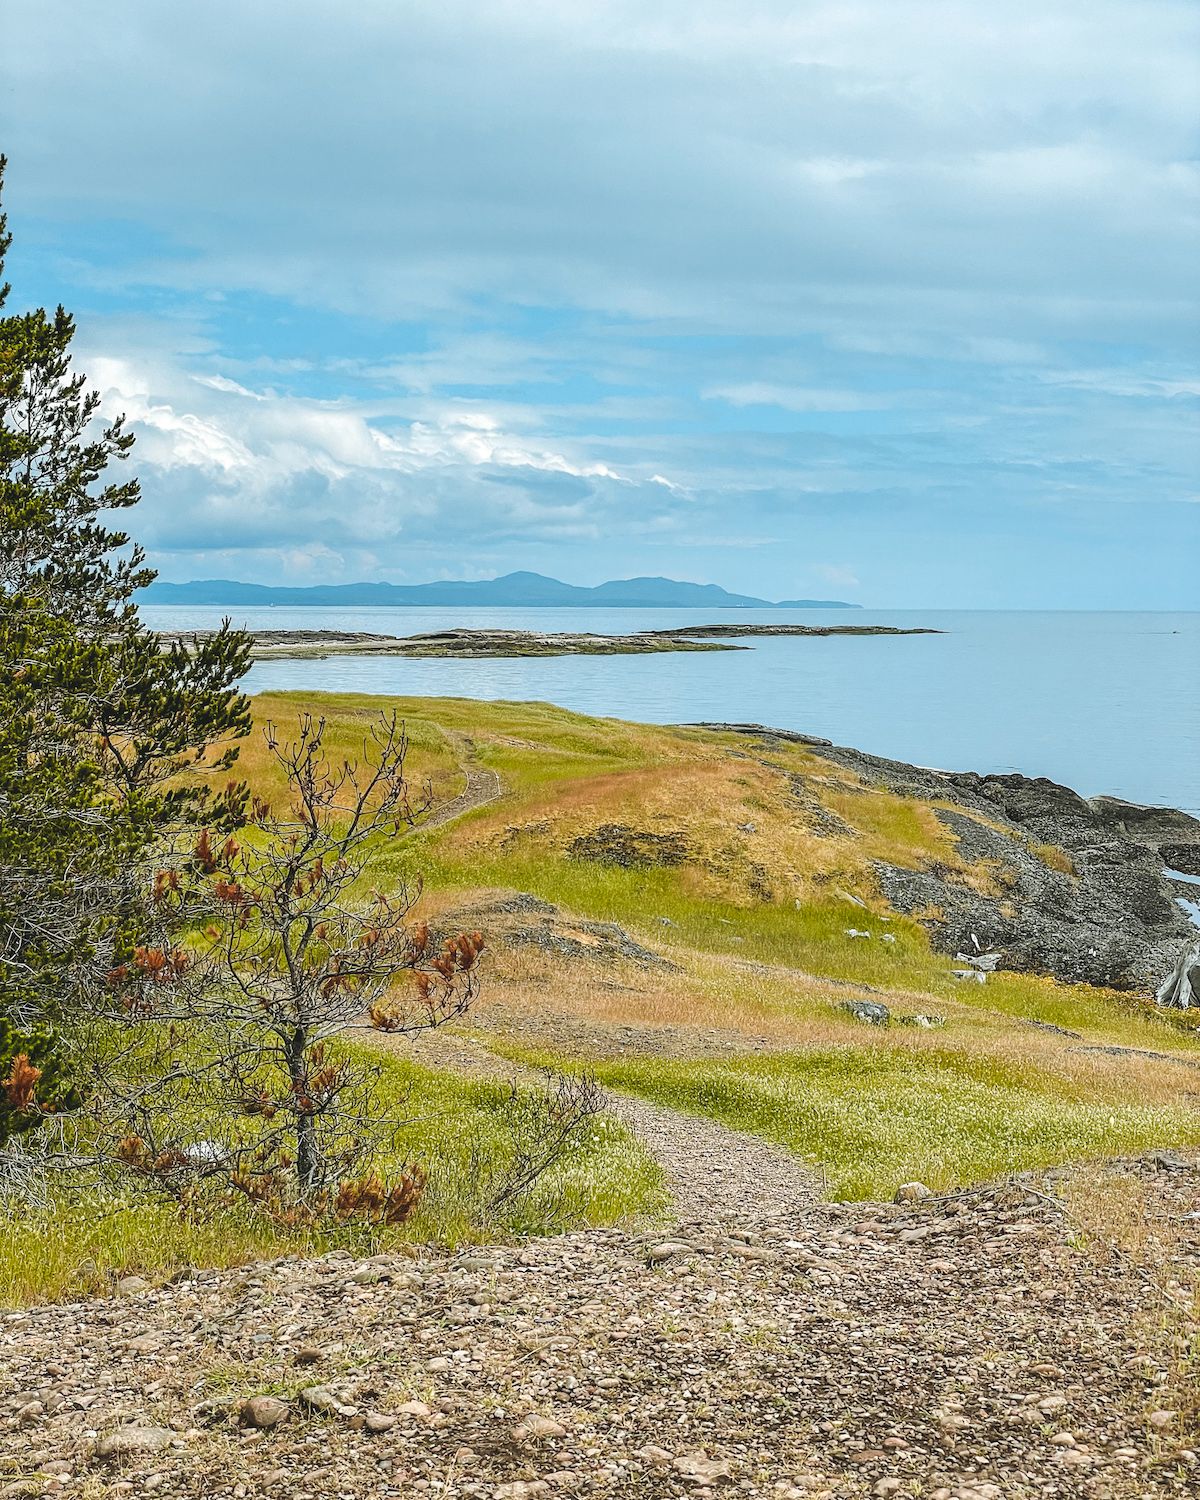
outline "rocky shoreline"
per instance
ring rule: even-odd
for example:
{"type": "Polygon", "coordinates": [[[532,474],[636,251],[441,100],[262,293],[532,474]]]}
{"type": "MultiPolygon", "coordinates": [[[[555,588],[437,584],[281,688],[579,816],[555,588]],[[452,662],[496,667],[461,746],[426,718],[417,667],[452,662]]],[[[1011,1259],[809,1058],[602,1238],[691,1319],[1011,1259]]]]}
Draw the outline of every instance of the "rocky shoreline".
{"type": "MultiPolygon", "coordinates": [[[[404,636],[331,630],[253,630],[251,659],[320,659],[336,655],[369,655],[414,658],[496,658],[648,654],[667,652],[729,651],[752,649],[732,642],[743,638],[789,636],[817,637],[922,635],[942,633],[929,628],[903,628],[873,625],[717,624],[619,634],[462,628],[404,636]]],[[[163,648],[178,644],[189,646],[213,634],[209,631],[159,632],[163,648]]]]}
{"type": "Polygon", "coordinates": [[[997,967],[1136,992],[1154,991],[1190,943],[1200,942],[1200,930],[1184,903],[1200,901],[1200,887],[1183,877],[1200,867],[1200,820],[1176,809],[1137,805],[1104,795],[1088,799],[1046,778],[932,770],[869,754],[814,737],[752,725],[720,726],[752,737],[809,744],[823,756],[857,773],[865,784],[932,801],[972,864],[989,872],[991,893],[964,884],[958,871],[934,864],[918,870],[877,863],[881,891],[894,909],[921,919],[939,950],[977,962],[981,955],[998,953],[997,967]]]}

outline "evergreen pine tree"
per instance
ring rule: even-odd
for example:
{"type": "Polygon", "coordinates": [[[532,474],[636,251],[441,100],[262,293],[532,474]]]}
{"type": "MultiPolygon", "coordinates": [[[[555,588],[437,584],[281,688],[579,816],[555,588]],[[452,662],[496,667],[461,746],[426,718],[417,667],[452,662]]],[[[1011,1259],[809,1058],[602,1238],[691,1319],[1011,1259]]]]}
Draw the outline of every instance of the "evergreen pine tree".
{"type": "MultiPolygon", "coordinates": [[[[98,397],[69,363],[74,323],[62,308],[11,315],[5,311],[9,287],[0,283],[0,1031],[0,1138],[71,1098],[54,1049],[98,979],[137,942],[145,867],[161,839],[184,823],[220,826],[239,820],[245,789],[228,781],[238,739],[249,726],[248,703],[236,688],[248,662],[249,640],[228,625],[193,647],[164,650],[138,617],[133,594],[153,577],[142,551],[105,519],[139,500],[137,479],[109,480],[109,465],[127,458],[134,440],[120,421],[101,422],[98,397]]],[[[0,273],[11,240],[0,212],[0,273]]]]}

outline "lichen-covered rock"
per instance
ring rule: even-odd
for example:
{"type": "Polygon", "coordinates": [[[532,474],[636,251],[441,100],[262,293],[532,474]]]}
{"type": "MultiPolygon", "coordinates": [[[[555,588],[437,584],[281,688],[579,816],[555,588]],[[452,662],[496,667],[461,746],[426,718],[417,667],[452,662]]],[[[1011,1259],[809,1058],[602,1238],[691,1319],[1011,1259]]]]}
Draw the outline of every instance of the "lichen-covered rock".
{"type": "Polygon", "coordinates": [[[840,1008],[852,1016],[856,1021],[875,1026],[887,1026],[891,1019],[891,1013],[888,1007],[882,1003],[863,1000],[843,1001],[840,1008]]]}

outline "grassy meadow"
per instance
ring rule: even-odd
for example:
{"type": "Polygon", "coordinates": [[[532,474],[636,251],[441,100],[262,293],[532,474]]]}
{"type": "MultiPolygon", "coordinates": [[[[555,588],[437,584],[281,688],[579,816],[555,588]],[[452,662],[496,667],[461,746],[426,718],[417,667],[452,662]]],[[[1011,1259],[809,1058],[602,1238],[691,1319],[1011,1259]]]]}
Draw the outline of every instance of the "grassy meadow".
{"type": "MultiPolygon", "coordinates": [[[[528,941],[511,915],[484,924],[489,946],[480,1001],[460,1029],[497,1057],[566,1070],[587,1066],[608,1086],[777,1140],[814,1165],[837,1198],[887,1197],[913,1177],[941,1190],[1026,1168],[1200,1141],[1200,1037],[1131,997],[1024,975],[994,974],[985,985],[960,984],[917,922],[890,911],[877,889],[873,860],[914,867],[935,859],[972,887],[1004,895],[1001,871],[966,863],[933,806],[868,787],[812,749],[700,729],[642,726],[578,715],[544,704],[275,693],[254,700],[256,725],[273,720],[284,738],[305,710],[324,716],[330,758],[356,757],[381,710],[397,709],[408,730],[413,788],[428,784],[435,808],[460,794],[469,765],[496,772],[501,797],[439,827],[415,829],[381,843],[366,883],[387,889],[424,880],[418,914],[449,926],[506,893],[528,892],[560,908],[554,931],[574,941],[571,950],[528,941]],[[678,862],[632,868],[579,856],[572,845],[611,825],[666,837],[687,852],[678,862]],[[939,1026],[864,1027],[842,1009],[853,997],[883,1000],[897,1016],[936,1015],[939,1026]],[[595,934],[595,923],[613,923],[668,962],[656,968],[613,954],[595,934]],[[1117,1056],[1089,1049],[1115,1045],[1159,1056],[1117,1056]]],[[[423,1066],[400,1045],[379,1053],[406,1125],[401,1151],[429,1168],[431,1186],[416,1218],[393,1236],[453,1242],[631,1220],[664,1207],[662,1175],[640,1145],[608,1126],[512,1219],[498,1224],[480,1213],[474,1167],[506,1148],[503,1085],[423,1066]]],[[[6,1226],[0,1241],[0,1305],[95,1288],[131,1271],[165,1275],[178,1265],[221,1263],[317,1246],[243,1217],[192,1225],[160,1205],[51,1205],[42,1219],[6,1226]]],[[[279,803],[286,793],[257,729],[242,749],[240,771],[260,797],[279,803]]],[[[1035,849],[1053,867],[1065,868],[1062,850],[1035,849]]]]}

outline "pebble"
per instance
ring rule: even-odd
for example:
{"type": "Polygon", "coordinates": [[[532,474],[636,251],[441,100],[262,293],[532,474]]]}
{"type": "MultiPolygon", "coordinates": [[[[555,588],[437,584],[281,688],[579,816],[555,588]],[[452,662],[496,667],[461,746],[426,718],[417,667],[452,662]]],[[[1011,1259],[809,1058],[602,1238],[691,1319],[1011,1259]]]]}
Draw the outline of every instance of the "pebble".
{"type": "Polygon", "coordinates": [[[646,1250],[646,1259],[651,1265],[664,1262],[679,1255],[694,1251],[695,1247],[686,1241],[677,1240],[661,1241],[646,1250]]]}
{"type": "Polygon", "coordinates": [[[399,1414],[411,1416],[420,1419],[427,1419],[433,1415],[433,1409],[423,1402],[416,1400],[409,1400],[396,1407],[399,1414]]]}
{"type": "Polygon", "coordinates": [[[711,1484],[719,1480],[732,1479],[732,1474],[728,1461],[711,1459],[703,1450],[698,1450],[674,1458],[672,1466],[685,1479],[706,1484],[711,1484]]]}
{"type": "Polygon", "coordinates": [[[152,1284],[142,1276],[131,1275],[119,1279],[115,1284],[115,1292],[124,1297],[135,1296],[152,1290],[152,1284]]]}
{"type": "Polygon", "coordinates": [[[95,1455],[102,1460],[118,1460],[159,1453],[171,1445],[177,1434],[166,1428],[128,1424],[121,1427],[101,1438],[96,1444],[95,1455]]]}
{"type": "Polygon", "coordinates": [[[254,1429],[269,1430],[288,1418],[292,1409],[287,1402],[270,1395],[263,1394],[249,1398],[242,1406],[240,1416],[243,1424],[254,1429]]]}
{"type": "Polygon", "coordinates": [[[301,1390],[298,1398],[300,1402],[311,1409],[325,1414],[348,1418],[357,1415],[357,1408],[341,1401],[325,1387],[313,1386],[301,1390]]]}
{"type": "Polygon", "coordinates": [[[514,1437],[519,1441],[529,1438],[539,1439],[560,1438],[566,1435],[567,1429],[559,1422],[538,1414],[532,1414],[523,1419],[522,1423],[514,1430],[514,1437]]]}

